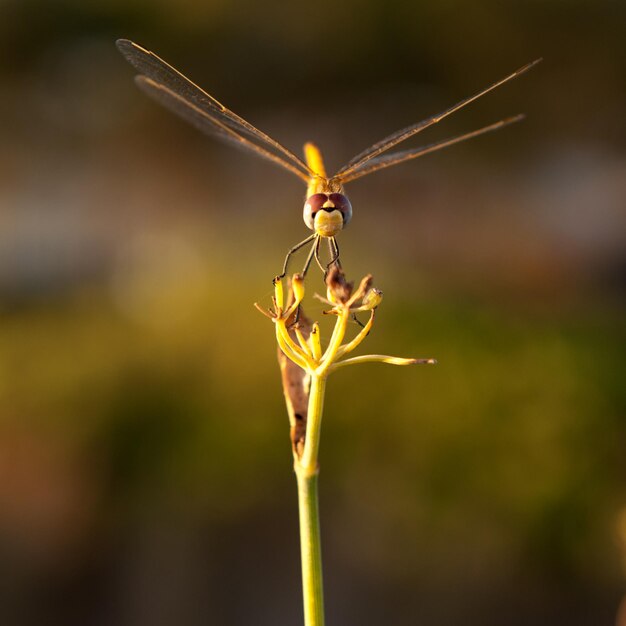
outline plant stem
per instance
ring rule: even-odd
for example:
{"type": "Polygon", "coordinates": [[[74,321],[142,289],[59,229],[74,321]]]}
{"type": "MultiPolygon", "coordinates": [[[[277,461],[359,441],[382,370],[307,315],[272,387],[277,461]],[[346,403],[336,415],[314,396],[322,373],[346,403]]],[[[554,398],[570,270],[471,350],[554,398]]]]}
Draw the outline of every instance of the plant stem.
{"type": "Polygon", "coordinates": [[[321,430],[321,426],[326,382],[326,375],[320,376],[312,372],[309,396],[305,444],[303,452],[298,464],[305,473],[317,473],[318,469],[318,454],[321,430]]]}
{"type": "Polygon", "coordinates": [[[298,475],[298,485],[302,574],[304,613],[304,626],[324,626],[324,613],[321,550],[321,544],[318,505],[318,476],[314,474],[309,476],[298,475]]]}
{"type": "Polygon", "coordinates": [[[326,378],[312,374],[311,379],[305,446],[301,458],[295,460],[295,470],[297,479],[299,508],[304,616],[304,626],[324,626],[323,586],[322,577],[321,544],[318,497],[318,453],[326,378]]]}

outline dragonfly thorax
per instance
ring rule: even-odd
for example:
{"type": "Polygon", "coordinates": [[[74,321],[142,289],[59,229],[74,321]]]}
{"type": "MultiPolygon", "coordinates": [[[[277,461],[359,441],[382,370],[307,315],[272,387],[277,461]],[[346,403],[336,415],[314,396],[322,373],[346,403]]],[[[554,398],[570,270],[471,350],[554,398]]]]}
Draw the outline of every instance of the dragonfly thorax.
{"type": "Polygon", "coordinates": [[[303,214],[303,218],[308,228],[315,231],[316,234],[325,237],[333,237],[348,224],[352,216],[352,208],[349,200],[344,194],[338,193],[315,193],[307,198],[304,207],[303,214]]]}

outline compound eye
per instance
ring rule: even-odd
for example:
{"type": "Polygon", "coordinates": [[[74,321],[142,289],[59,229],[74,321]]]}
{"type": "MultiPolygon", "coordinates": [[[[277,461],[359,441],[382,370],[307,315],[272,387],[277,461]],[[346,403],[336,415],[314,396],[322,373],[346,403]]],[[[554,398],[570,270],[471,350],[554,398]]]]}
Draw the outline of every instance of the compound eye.
{"type": "Polygon", "coordinates": [[[315,215],[328,200],[327,194],[321,193],[316,193],[307,198],[303,212],[303,218],[308,228],[312,230],[315,228],[314,223],[315,215]]]}
{"type": "Polygon", "coordinates": [[[330,201],[334,204],[335,208],[341,212],[343,219],[343,226],[347,225],[351,219],[352,215],[352,209],[351,204],[346,195],[338,193],[333,193],[329,195],[330,201]]]}

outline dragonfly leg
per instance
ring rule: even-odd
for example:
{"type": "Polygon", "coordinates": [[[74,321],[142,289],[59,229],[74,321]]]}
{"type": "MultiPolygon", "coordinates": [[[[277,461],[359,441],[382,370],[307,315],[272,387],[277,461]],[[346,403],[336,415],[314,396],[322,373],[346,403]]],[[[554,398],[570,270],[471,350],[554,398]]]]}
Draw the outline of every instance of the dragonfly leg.
{"type": "Polygon", "coordinates": [[[322,270],[324,274],[324,279],[325,281],[330,269],[333,265],[340,269],[341,265],[339,261],[339,249],[335,237],[329,237],[328,242],[330,257],[330,261],[324,266],[321,262],[318,254],[316,257],[318,264],[322,270]]]}
{"type": "Polygon", "coordinates": [[[287,272],[289,262],[292,255],[308,243],[312,241],[318,237],[318,234],[313,234],[291,248],[288,252],[285,258],[281,274],[280,274],[274,279],[280,279],[284,278],[287,272]]]}
{"type": "Polygon", "coordinates": [[[319,251],[320,243],[320,239],[318,238],[314,247],[314,253],[315,259],[318,265],[324,274],[324,278],[326,277],[327,269],[327,265],[326,267],[320,258],[319,251]]]}
{"type": "Polygon", "coordinates": [[[351,317],[351,318],[359,327],[363,328],[366,326],[357,318],[356,314],[353,313],[351,317]]]}
{"type": "MultiPolygon", "coordinates": [[[[316,235],[315,241],[311,247],[301,274],[304,279],[307,273],[311,263],[314,256],[317,258],[317,252],[319,248],[319,236],[316,235]]],[[[301,309],[301,304],[296,309],[293,320],[289,326],[290,328],[298,323],[301,309]]]]}
{"type": "Polygon", "coordinates": [[[311,263],[316,250],[319,246],[319,236],[313,244],[306,260],[305,264],[301,273],[304,278],[307,273],[311,263]]]}
{"type": "Polygon", "coordinates": [[[330,237],[329,242],[330,260],[327,266],[327,272],[333,264],[336,264],[340,269],[341,265],[339,259],[339,248],[335,237],[330,237]]]}

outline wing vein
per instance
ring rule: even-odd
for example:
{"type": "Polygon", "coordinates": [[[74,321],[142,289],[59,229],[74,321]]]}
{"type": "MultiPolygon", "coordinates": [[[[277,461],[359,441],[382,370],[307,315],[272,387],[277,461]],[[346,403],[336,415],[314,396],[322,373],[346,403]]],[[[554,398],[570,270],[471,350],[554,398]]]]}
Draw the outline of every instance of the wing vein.
{"type": "Polygon", "coordinates": [[[349,182],[370,174],[379,170],[408,161],[439,150],[455,144],[501,128],[505,126],[522,120],[525,116],[520,114],[516,116],[502,120],[487,126],[464,134],[412,149],[393,153],[370,160],[359,167],[354,169],[341,179],[344,182],[349,182]]]}
{"type": "Polygon", "coordinates": [[[207,133],[216,135],[220,138],[228,140],[238,146],[246,148],[292,172],[304,181],[308,183],[309,177],[293,165],[275,154],[256,144],[198,106],[187,100],[164,85],[140,74],[136,79],[138,86],[148,95],[170,110],[187,120],[200,130],[207,133]]]}
{"type": "Polygon", "coordinates": [[[354,180],[348,176],[369,161],[398,144],[433,125],[498,87],[526,72],[542,60],[538,59],[529,63],[477,93],[459,102],[446,110],[391,134],[355,156],[332,177],[341,181],[354,180]]]}
{"type": "MultiPolygon", "coordinates": [[[[128,40],[117,40],[117,47],[129,63],[155,85],[159,85],[168,90],[171,96],[175,96],[178,102],[186,102],[188,107],[198,113],[202,112],[210,119],[212,124],[216,125],[216,118],[220,120],[219,126],[223,129],[227,127],[234,131],[241,140],[244,134],[281,153],[282,157],[270,159],[284,167],[287,160],[292,166],[288,170],[293,172],[297,169],[307,180],[313,173],[306,164],[292,152],[226,107],[155,54],[128,40]]],[[[267,154],[273,154],[249,140],[245,145],[249,147],[253,145],[267,154]]],[[[173,111],[182,115],[181,108],[177,107],[173,111]]]]}

